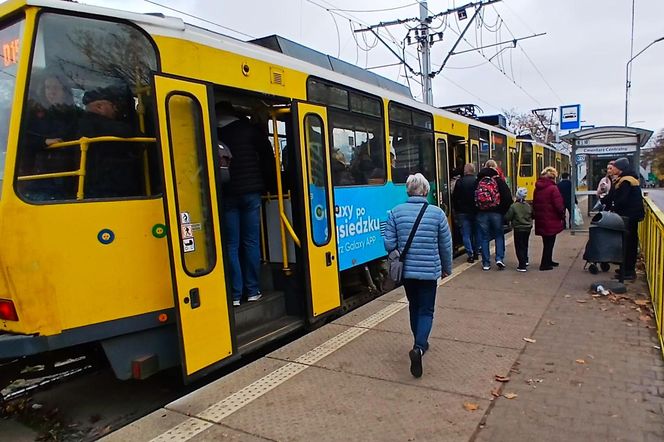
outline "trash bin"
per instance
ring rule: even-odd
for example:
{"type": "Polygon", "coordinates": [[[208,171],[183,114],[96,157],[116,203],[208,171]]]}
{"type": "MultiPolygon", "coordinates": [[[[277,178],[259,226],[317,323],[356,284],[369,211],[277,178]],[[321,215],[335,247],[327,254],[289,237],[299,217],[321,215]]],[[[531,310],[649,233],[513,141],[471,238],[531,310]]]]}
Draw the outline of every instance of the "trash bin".
{"type": "Polygon", "coordinates": [[[603,271],[608,271],[610,263],[620,264],[623,260],[623,237],[625,230],[625,222],[621,216],[612,212],[601,211],[592,218],[589,229],[589,239],[587,243],[583,257],[587,264],[592,263],[589,269],[592,274],[597,273],[597,263],[603,263],[601,267],[603,271]]]}

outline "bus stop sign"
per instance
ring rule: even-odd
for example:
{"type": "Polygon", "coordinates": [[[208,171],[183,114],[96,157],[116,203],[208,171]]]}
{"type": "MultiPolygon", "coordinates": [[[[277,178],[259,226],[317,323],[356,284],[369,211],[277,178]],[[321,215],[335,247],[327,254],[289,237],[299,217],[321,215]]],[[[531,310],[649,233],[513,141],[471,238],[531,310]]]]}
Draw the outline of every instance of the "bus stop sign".
{"type": "Polygon", "coordinates": [[[579,129],[581,120],[580,115],[580,104],[574,105],[566,105],[560,107],[560,130],[572,130],[579,129]]]}

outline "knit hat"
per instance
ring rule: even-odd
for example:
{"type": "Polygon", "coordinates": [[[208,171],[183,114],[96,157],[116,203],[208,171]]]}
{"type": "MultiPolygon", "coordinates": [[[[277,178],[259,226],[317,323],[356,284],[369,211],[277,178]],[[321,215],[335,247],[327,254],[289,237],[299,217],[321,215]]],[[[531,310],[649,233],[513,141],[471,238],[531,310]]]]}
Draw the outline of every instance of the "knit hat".
{"type": "Polygon", "coordinates": [[[516,192],[516,198],[519,200],[525,200],[527,195],[527,188],[523,187],[519,187],[516,192]]]}
{"type": "Polygon", "coordinates": [[[615,167],[621,171],[624,172],[628,170],[630,166],[629,161],[627,158],[623,157],[616,159],[614,166],[615,167]]]}

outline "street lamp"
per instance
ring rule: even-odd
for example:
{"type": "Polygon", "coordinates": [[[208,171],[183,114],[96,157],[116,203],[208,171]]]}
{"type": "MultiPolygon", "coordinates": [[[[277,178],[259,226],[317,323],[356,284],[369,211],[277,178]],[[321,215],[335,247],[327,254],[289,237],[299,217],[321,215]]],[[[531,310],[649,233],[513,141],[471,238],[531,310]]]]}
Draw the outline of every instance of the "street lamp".
{"type": "Polygon", "coordinates": [[[624,121],[625,127],[627,127],[628,119],[628,99],[629,89],[631,86],[631,82],[629,76],[629,66],[633,60],[637,58],[641,54],[654,44],[664,40],[664,37],[660,37],[649,44],[643,49],[635,55],[627,62],[626,67],[626,82],[625,105],[625,116],[624,121]]]}

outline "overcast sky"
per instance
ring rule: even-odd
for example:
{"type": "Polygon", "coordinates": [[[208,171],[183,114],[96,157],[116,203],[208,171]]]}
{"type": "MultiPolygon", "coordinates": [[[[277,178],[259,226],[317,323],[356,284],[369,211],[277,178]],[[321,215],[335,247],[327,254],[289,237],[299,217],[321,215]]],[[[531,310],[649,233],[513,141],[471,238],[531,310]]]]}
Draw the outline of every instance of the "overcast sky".
{"type": "MultiPolygon", "coordinates": [[[[477,103],[489,115],[511,107],[525,113],[535,108],[557,107],[563,104],[581,104],[583,125],[624,125],[625,68],[630,56],[630,37],[632,0],[504,0],[484,8],[483,26],[472,25],[457,51],[540,33],[547,35],[520,41],[514,49],[486,48],[483,56],[474,52],[452,56],[443,70],[433,81],[434,104],[438,106],[460,103],[477,103]]],[[[188,22],[243,39],[278,34],[310,47],[363,67],[371,67],[397,62],[396,58],[369,34],[354,35],[350,27],[419,16],[419,6],[415,0],[154,0],[79,0],[80,2],[141,12],[159,12],[176,17],[180,14],[155,3],[212,21],[237,33],[188,16],[180,15],[188,22]]],[[[630,98],[629,123],[635,126],[656,130],[664,127],[664,40],[654,45],[634,60],[630,98]]],[[[664,0],[635,0],[634,55],[656,39],[664,36],[664,0]]],[[[432,47],[432,65],[437,69],[468,21],[457,21],[455,15],[450,15],[446,24],[437,19],[432,24],[444,32],[444,39],[432,47]]],[[[381,31],[381,35],[399,51],[393,40],[402,42],[408,30],[405,25],[397,25],[381,31]]],[[[430,0],[427,5],[432,14],[465,4],[470,1],[430,0]]],[[[372,70],[391,79],[406,83],[403,68],[397,66],[372,70]]],[[[406,47],[408,63],[418,71],[417,48],[413,45],[406,47]]],[[[412,93],[421,100],[421,87],[411,79],[412,93]]]]}

